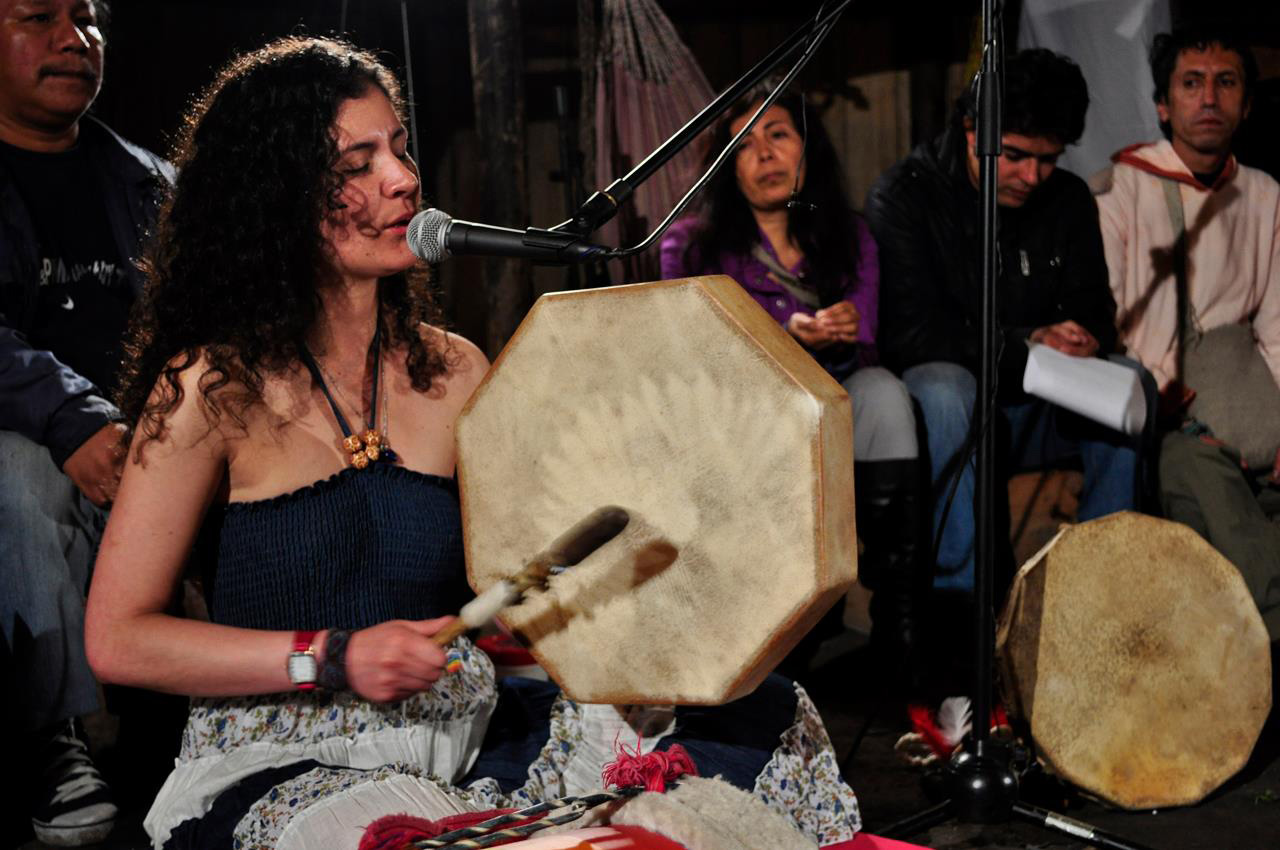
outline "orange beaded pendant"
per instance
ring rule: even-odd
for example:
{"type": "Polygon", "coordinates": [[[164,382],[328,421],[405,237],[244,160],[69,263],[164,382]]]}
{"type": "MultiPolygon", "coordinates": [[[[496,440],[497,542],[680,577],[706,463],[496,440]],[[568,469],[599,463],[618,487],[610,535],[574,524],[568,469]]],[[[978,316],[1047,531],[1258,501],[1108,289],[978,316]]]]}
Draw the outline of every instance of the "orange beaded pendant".
{"type": "Polygon", "coordinates": [[[365,469],[372,462],[378,461],[381,457],[386,456],[389,460],[394,458],[385,439],[378,430],[368,429],[361,435],[351,435],[343,439],[342,444],[344,450],[350,453],[350,464],[357,469],[365,469]]]}
{"type": "MultiPolygon", "coordinates": [[[[303,345],[300,355],[329,404],[340,427],[345,436],[340,442],[342,449],[349,454],[349,464],[360,471],[381,460],[393,464],[398,461],[398,455],[391,449],[386,434],[388,416],[385,396],[382,411],[382,431],[370,426],[361,434],[352,433],[342,412],[329,387],[331,383],[336,390],[338,386],[309,351],[303,345]]],[[[371,425],[376,422],[378,411],[378,393],[383,384],[380,366],[380,326],[377,327],[372,341],[370,356],[374,358],[373,386],[370,398],[369,420],[371,425]]]]}

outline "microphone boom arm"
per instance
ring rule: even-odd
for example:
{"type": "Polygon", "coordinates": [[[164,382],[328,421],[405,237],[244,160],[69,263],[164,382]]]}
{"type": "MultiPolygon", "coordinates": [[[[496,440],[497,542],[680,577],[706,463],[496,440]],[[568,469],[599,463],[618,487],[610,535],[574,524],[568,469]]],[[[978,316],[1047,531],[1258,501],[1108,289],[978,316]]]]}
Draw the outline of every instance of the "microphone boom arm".
{"type": "MultiPolygon", "coordinates": [[[[621,178],[617,179],[606,188],[593,193],[568,220],[553,227],[551,231],[576,233],[584,236],[593,232],[613,218],[621,206],[645,180],[649,178],[724,113],[749,89],[763,79],[808,39],[812,40],[804,54],[779,87],[779,92],[793,79],[808,61],[852,0],[842,0],[837,6],[825,15],[820,11],[815,21],[802,26],[719,95],[667,140],[621,178]]],[[[682,200],[661,227],[636,248],[613,252],[609,256],[622,256],[641,250],[651,244],[726,158],[725,153],[682,200]]],[[[760,115],[759,110],[734,141],[750,130],[760,115]]]]}

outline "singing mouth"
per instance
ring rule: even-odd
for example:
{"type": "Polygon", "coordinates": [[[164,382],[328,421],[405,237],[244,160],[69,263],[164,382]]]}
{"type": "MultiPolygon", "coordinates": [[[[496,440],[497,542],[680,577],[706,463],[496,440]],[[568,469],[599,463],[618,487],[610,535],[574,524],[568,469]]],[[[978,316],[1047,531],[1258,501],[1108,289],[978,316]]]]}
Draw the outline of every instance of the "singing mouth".
{"type": "Polygon", "coordinates": [[[83,80],[92,83],[96,83],[99,79],[98,74],[90,69],[79,67],[74,68],[50,68],[42,69],[40,73],[41,78],[70,78],[83,80]]]}

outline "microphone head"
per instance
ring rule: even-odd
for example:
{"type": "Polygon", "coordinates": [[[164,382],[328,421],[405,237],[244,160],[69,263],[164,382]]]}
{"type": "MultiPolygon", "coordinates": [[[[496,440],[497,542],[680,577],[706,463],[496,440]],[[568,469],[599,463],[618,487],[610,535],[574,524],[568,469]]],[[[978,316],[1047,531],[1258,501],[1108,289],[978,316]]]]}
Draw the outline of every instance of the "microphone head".
{"type": "Polygon", "coordinates": [[[446,245],[446,234],[452,219],[450,215],[436,208],[430,208],[415,215],[411,220],[407,229],[406,238],[412,253],[420,259],[430,264],[438,263],[451,256],[446,245]]]}

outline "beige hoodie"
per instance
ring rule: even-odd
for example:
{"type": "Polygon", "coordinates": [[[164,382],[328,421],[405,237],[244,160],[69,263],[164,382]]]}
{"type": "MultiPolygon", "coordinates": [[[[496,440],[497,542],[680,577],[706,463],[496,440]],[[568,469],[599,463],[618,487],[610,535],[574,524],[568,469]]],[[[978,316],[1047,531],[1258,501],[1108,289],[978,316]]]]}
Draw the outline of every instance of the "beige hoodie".
{"type": "Polygon", "coordinates": [[[1162,184],[1166,179],[1177,182],[1188,234],[1188,277],[1191,302],[1200,330],[1249,321],[1276,383],[1280,386],[1280,184],[1261,171],[1239,165],[1232,156],[1213,188],[1199,184],[1168,141],[1131,146],[1113,156],[1114,167],[1091,181],[1095,185],[1111,286],[1117,305],[1117,320],[1122,344],[1153,373],[1162,388],[1176,377],[1177,302],[1171,250],[1175,239],[1162,184]]]}

